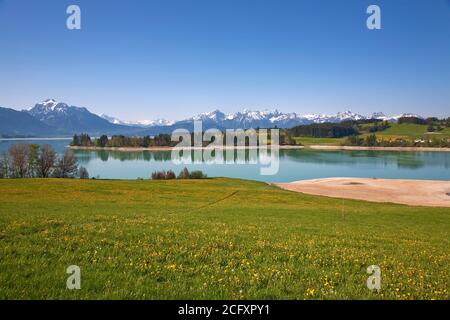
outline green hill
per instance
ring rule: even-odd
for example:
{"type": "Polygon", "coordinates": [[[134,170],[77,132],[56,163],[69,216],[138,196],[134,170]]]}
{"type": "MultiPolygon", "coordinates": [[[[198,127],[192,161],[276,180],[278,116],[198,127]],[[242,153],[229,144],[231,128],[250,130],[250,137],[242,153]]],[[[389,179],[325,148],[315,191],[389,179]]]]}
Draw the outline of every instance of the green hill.
{"type": "Polygon", "coordinates": [[[450,137],[450,128],[445,128],[441,131],[436,132],[432,133],[427,132],[428,125],[410,124],[398,124],[394,123],[389,125],[391,127],[383,131],[377,132],[376,133],[377,136],[401,137],[418,138],[422,138],[427,136],[430,137],[435,136],[444,138],[446,137],[450,137]]]}

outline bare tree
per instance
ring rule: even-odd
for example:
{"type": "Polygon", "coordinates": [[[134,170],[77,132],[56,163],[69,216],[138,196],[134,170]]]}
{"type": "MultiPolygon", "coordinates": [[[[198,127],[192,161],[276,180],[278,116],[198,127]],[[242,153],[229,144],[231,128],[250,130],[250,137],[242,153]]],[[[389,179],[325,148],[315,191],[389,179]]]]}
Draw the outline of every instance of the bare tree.
{"type": "Polygon", "coordinates": [[[1,159],[0,160],[0,179],[9,177],[9,160],[7,155],[5,154],[3,154],[1,159]]]}
{"type": "Polygon", "coordinates": [[[71,150],[67,149],[66,149],[64,153],[58,160],[56,166],[55,172],[55,176],[59,178],[70,178],[74,177],[77,173],[78,171],[77,162],[75,158],[74,154],[71,150]]]}
{"type": "Polygon", "coordinates": [[[37,161],[37,175],[38,177],[47,178],[50,176],[52,168],[53,169],[54,168],[56,159],[56,155],[53,149],[50,145],[47,144],[42,146],[40,152],[39,157],[37,161]]]}
{"type": "Polygon", "coordinates": [[[37,176],[38,168],[39,149],[39,145],[35,144],[29,144],[28,146],[29,150],[28,157],[28,177],[33,178],[37,176]]]}
{"type": "Polygon", "coordinates": [[[89,179],[89,174],[86,168],[82,166],[81,166],[78,171],[78,175],[80,179],[89,179]]]}
{"type": "Polygon", "coordinates": [[[9,154],[11,162],[10,166],[12,171],[12,177],[17,178],[25,178],[27,174],[28,168],[28,162],[29,148],[27,144],[13,144],[9,149],[9,154]]]}

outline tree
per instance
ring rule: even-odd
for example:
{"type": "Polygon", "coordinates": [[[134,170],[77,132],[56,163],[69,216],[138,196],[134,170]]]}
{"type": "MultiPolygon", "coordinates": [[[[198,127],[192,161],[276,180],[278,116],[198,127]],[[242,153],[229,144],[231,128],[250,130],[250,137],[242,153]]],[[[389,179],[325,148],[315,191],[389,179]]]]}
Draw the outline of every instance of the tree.
{"type": "Polygon", "coordinates": [[[29,144],[28,147],[29,147],[28,162],[28,176],[32,178],[36,177],[37,175],[38,167],[39,149],[39,145],[35,144],[29,144]]]}
{"type": "Polygon", "coordinates": [[[8,158],[6,154],[3,154],[2,158],[0,160],[0,179],[7,178],[8,178],[9,174],[9,163],[8,158]]]}
{"type": "Polygon", "coordinates": [[[37,175],[38,177],[47,178],[49,177],[53,168],[55,164],[56,159],[56,155],[52,147],[51,146],[46,144],[41,147],[39,157],[37,163],[37,175]]]}
{"type": "Polygon", "coordinates": [[[174,171],[170,170],[169,169],[166,173],[165,177],[167,180],[176,179],[176,173],[175,175],[174,171]]]}
{"type": "Polygon", "coordinates": [[[17,178],[25,178],[27,174],[28,168],[28,161],[29,149],[27,144],[13,144],[9,149],[9,154],[11,162],[10,166],[12,171],[12,177],[17,178]]]}
{"type": "Polygon", "coordinates": [[[370,147],[377,146],[377,138],[375,134],[371,134],[366,137],[366,145],[370,147]]]}
{"type": "Polygon", "coordinates": [[[98,139],[98,143],[99,147],[103,148],[107,146],[108,142],[108,137],[105,135],[103,135],[98,139]]]}
{"type": "Polygon", "coordinates": [[[190,178],[190,174],[189,170],[186,167],[179,173],[178,178],[179,179],[188,179],[190,178]]]}
{"type": "Polygon", "coordinates": [[[91,139],[89,135],[87,134],[81,134],[79,140],[80,138],[80,142],[81,146],[91,146],[91,139]]]}
{"type": "Polygon", "coordinates": [[[71,150],[67,149],[66,149],[64,153],[58,160],[56,166],[55,172],[55,176],[59,178],[70,178],[74,177],[77,173],[78,171],[77,162],[75,158],[74,154],[71,150]]]}
{"type": "Polygon", "coordinates": [[[86,168],[82,166],[81,165],[78,171],[78,175],[80,179],[89,179],[89,174],[86,168]]]}
{"type": "Polygon", "coordinates": [[[144,136],[142,140],[142,142],[141,146],[145,148],[149,147],[151,142],[151,140],[149,136],[144,136]]]}
{"type": "Polygon", "coordinates": [[[78,136],[78,135],[75,134],[73,137],[73,139],[71,143],[72,146],[80,146],[80,140],[78,136]]]}

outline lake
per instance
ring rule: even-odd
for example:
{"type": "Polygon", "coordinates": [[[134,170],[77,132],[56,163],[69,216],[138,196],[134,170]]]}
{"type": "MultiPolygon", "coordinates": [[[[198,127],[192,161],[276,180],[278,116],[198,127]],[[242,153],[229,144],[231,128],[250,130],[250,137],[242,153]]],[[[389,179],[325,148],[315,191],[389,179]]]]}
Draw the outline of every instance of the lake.
{"type": "MultiPolygon", "coordinates": [[[[400,152],[378,151],[329,151],[305,149],[280,150],[279,161],[279,171],[276,175],[266,176],[260,174],[260,165],[251,163],[214,165],[204,163],[185,165],[175,165],[171,160],[171,152],[163,151],[128,152],[110,151],[88,151],[76,150],[75,154],[78,160],[79,164],[87,168],[91,177],[95,177],[111,179],[124,179],[149,178],[152,172],[158,170],[173,170],[178,174],[185,166],[190,170],[201,170],[211,177],[229,177],[256,180],[270,182],[286,182],[305,179],[336,177],[398,178],[407,179],[450,180],[450,152],[400,152]]],[[[71,140],[57,139],[35,140],[0,140],[0,153],[5,152],[13,143],[24,143],[51,144],[58,153],[62,153],[71,140]]]]}

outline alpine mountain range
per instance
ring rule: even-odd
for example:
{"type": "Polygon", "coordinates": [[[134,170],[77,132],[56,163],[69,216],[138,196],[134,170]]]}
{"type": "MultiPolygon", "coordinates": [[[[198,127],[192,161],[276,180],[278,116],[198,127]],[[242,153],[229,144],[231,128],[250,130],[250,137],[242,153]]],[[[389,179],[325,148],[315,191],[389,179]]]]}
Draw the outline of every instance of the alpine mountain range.
{"type": "Polygon", "coordinates": [[[381,112],[376,112],[369,116],[365,116],[348,111],[331,114],[313,114],[301,115],[297,113],[284,113],[277,110],[271,111],[267,110],[259,111],[245,109],[241,112],[227,114],[217,110],[196,115],[190,118],[178,121],[170,121],[162,119],[137,121],[124,121],[108,115],[102,114],[98,115],[91,112],[86,108],[73,106],[52,99],[48,99],[32,107],[21,111],[0,107],[0,137],[38,137],[69,136],[76,133],[87,133],[93,135],[107,134],[142,135],[153,135],[161,133],[169,133],[178,128],[192,130],[194,121],[202,121],[203,129],[216,128],[221,130],[243,128],[289,128],[297,125],[328,122],[337,123],[348,120],[377,119],[389,121],[395,121],[401,117],[420,117],[409,113],[393,116],[387,116],[381,112]]]}

